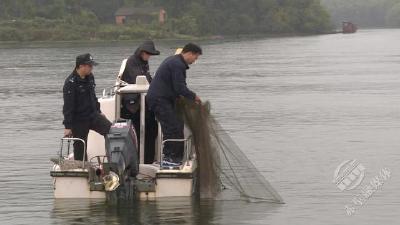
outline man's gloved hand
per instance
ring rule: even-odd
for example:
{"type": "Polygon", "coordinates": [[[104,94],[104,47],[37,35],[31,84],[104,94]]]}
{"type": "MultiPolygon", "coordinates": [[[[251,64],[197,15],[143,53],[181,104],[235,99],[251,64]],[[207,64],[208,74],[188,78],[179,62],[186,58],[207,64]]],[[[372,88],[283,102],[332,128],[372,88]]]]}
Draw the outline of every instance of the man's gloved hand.
{"type": "Polygon", "coordinates": [[[64,129],[64,137],[72,137],[72,130],[70,129],[64,129]]]}

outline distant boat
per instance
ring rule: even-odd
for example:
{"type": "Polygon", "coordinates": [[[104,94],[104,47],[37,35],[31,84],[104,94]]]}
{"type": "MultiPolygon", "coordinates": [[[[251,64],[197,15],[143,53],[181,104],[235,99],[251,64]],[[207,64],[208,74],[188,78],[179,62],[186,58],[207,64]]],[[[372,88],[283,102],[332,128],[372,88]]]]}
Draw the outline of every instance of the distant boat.
{"type": "Polygon", "coordinates": [[[342,31],[344,34],[355,33],[357,30],[358,29],[356,25],[351,22],[345,21],[346,22],[342,22],[342,31]]]}

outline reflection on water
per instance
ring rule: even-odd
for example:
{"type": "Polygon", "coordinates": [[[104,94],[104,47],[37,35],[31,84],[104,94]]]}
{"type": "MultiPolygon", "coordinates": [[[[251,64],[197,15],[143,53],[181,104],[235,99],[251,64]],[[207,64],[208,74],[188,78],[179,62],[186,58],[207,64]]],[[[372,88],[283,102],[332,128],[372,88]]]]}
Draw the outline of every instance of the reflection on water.
{"type": "Polygon", "coordinates": [[[70,200],[54,200],[54,207],[51,213],[52,224],[73,224],[77,225],[84,224],[105,224],[109,225],[118,224],[175,224],[204,225],[220,223],[227,224],[244,224],[251,220],[253,224],[258,221],[263,221],[273,210],[280,206],[264,203],[247,203],[243,201],[223,201],[201,200],[190,198],[180,198],[176,199],[163,199],[155,201],[128,203],[111,204],[101,200],[78,200],[74,199],[70,200]]]}

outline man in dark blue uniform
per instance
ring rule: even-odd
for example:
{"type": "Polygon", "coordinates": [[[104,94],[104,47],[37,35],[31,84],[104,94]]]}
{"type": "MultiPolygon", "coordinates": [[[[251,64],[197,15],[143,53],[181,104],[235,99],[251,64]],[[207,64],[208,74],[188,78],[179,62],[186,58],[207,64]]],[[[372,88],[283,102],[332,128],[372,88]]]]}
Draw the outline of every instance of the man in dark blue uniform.
{"type": "MultiPolygon", "coordinates": [[[[90,54],[78,55],[76,59],[76,66],[72,73],[66,78],[63,89],[64,104],[63,109],[64,119],[63,123],[65,127],[64,134],[65,137],[73,137],[83,139],[86,143],[89,131],[89,130],[93,130],[104,136],[109,132],[112,123],[100,112],[100,105],[96,96],[95,89],[95,81],[92,72],[93,66],[97,65],[90,54]]],[[[78,141],[74,141],[74,160],[87,160],[87,155],[84,156],[84,147],[82,143],[78,141]]]]}
{"type": "MultiPolygon", "coordinates": [[[[154,78],[149,88],[147,95],[147,99],[150,109],[154,112],[156,117],[160,122],[164,140],[171,139],[184,139],[184,123],[182,119],[178,117],[175,107],[176,100],[180,97],[184,97],[197,103],[201,103],[200,98],[192,91],[187,87],[186,78],[186,70],[189,69],[189,65],[195,62],[202,53],[202,49],[195,44],[189,43],[183,49],[181,54],[171,56],[164,60],[158,69],[154,78]]],[[[180,165],[183,155],[183,142],[167,142],[164,147],[164,162],[170,165],[180,165]]]]}

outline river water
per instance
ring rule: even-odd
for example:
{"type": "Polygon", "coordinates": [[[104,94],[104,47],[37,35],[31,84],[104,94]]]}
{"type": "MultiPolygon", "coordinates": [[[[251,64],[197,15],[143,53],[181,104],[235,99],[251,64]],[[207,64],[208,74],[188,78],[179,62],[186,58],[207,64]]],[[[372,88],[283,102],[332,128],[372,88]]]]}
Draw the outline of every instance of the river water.
{"type": "MultiPolygon", "coordinates": [[[[63,82],[74,66],[74,59],[77,54],[91,52],[100,64],[95,70],[98,93],[113,83],[122,59],[130,55],[138,43],[131,42],[56,44],[0,44],[0,224],[308,224],[398,224],[400,217],[400,153],[400,43],[400,30],[362,30],[355,34],[346,35],[340,34],[316,36],[208,41],[201,42],[205,54],[188,72],[188,83],[203,99],[212,102],[213,112],[221,123],[256,166],[282,196],[286,204],[249,203],[238,201],[200,201],[189,199],[164,200],[138,203],[130,205],[111,205],[102,201],[66,200],[54,200],[52,194],[52,180],[49,175],[51,165],[49,158],[55,155],[59,147],[59,139],[63,133],[61,108],[63,82]],[[365,168],[365,178],[357,189],[341,192],[333,181],[335,170],[344,160],[357,159],[365,168]],[[352,201],[369,182],[385,168],[391,173],[372,195],[360,202],[352,201]],[[347,215],[346,205],[355,209],[352,216],[347,215]]],[[[185,42],[156,42],[162,54],[151,61],[151,68],[153,72],[163,59],[174,52],[174,48],[185,42]]]]}

